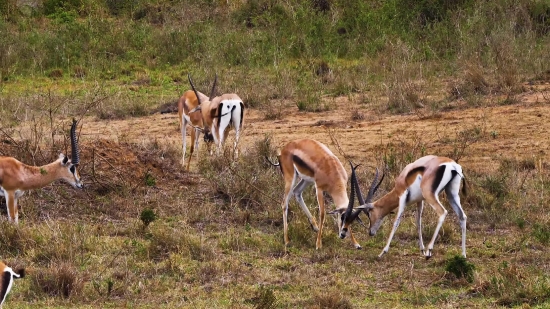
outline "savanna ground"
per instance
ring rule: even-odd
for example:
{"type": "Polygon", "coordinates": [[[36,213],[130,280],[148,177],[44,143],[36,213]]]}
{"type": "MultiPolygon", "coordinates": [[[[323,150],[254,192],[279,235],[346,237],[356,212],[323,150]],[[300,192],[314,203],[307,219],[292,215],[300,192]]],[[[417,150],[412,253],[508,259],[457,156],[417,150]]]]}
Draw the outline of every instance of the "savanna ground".
{"type": "MultiPolygon", "coordinates": [[[[0,222],[0,258],[12,267],[25,266],[28,278],[16,282],[5,306],[9,308],[277,308],[548,307],[550,294],[550,226],[547,212],[550,189],[550,80],[548,42],[550,7],[545,1],[496,1],[420,2],[418,7],[405,0],[352,2],[340,1],[253,1],[143,2],[49,1],[39,10],[14,14],[15,1],[0,2],[0,33],[7,39],[0,43],[0,155],[13,156],[27,164],[44,165],[69,148],[66,137],[72,116],[78,118],[84,191],[59,182],[27,193],[20,199],[20,225],[9,224],[4,213],[0,222]],[[368,188],[377,166],[387,174],[377,196],[387,193],[402,167],[425,154],[445,155],[459,161],[467,178],[469,193],[461,199],[468,218],[467,260],[460,259],[460,233],[456,215],[450,212],[437,239],[434,256],[426,261],[418,251],[414,207],[407,209],[387,255],[378,260],[394,217],[390,214],[374,238],[360,224],[353,228],[364,250],[355,250],[348,239],[339,240],[334,219],[327,216],[322,249],[315,250],[315,234],[294,200],[290,207],[290,250],[284,255],[281,205],[283,186],[280,171],[267,163],[264,156],[275,157],[277,150],[290,140],[308,137],[324,142],[340,159],[348,171],[347,159],[361,164],[358,177],[362,188],[368,188]],[[203,145],[187,173],[181,166],[181,140],[176,113],[159,113],[173,108],[179,95],[188,88],[186,74],[191,71],[200,90],[206,93],[214,70],[220,77],[218,93],[234,91],[243,97],[247,110],[239,157],[234,159],[228,147],[221,156],[208,156],[203,145]]],[[[424,212],[424,240],[430,239],[437,219],[428,207],[424,212]]],[[[312,188],[303,198],[317,216],[312,188]]]]}

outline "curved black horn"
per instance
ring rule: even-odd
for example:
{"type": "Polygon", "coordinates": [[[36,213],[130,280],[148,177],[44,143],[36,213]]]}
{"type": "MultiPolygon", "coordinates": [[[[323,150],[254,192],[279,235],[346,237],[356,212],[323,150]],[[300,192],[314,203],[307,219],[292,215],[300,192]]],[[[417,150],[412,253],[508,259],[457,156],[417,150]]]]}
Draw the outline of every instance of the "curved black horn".
{"type": "Polygon", "coordinates": [[[194,91],[194,92],[196,96],[198,101],[198,105],[201,105],[201,102],[200,97],[193,83],[189,72],[188,74],[188,79],[193,91],[194,91]]]}
{"type": "Polygon", "coordinates": [[[73,122],[71,128],[70,134],[71,144],[71,162],[74,166],[79,164],[79,154],[78,143],[76,133],[77,122],[73,117],[73,122]]]}
{"type": "Polygon", "coordinates": [[[366,199],[366,203],[370,203],[373,197],[381,182],[377,184],[378,177],[379,175],[379,171],[377,167],[375,177],[373,180],[370,188],[366,199]]]}
{"type": "MultiPolygon", "coordinates": [[[[365,202],[362,195],[360,187],[358,183],[357,177],[356,176],[352,184],[353,186],[354,184],[357,195],[359,203],[359,207],[360,206],[365,204],[365,202]]],[[[360,165],[358,165],[354,168],[356,168],[360,165]]],[[[353,172],[355,172],[354,170],[353,172]]]]}
{"type": "Polygon", "coordinates": [[[353,210],[354,203],[355,197],[355,188],[354,184],[356,181],[356,175],[355,170],[357,166],[354,167],[351,161],[349,161],[352,170],[351,183],[351,191],[348,206],[346,210],[345,215],[346,220],[349,220],[346,218],[351,218],[353,210]]]}
{"type": "Polygon", "coordinates": [[[214,98],[216,85],[217,85],[217,74],[215,74],[215,78],[212,88],[209,99],[211,102],[213,98],[214,98]]]}

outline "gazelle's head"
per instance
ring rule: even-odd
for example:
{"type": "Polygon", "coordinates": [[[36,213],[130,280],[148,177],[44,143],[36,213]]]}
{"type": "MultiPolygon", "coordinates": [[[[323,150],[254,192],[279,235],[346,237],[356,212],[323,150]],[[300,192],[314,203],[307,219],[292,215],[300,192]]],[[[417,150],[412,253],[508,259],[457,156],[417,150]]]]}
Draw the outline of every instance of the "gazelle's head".
{"type": "Polygon", "coordinates": [[[203,122],[204,128],[203,127],[204,139],[205,142],[212,142],[214,139],[212,135],[211,129],[210,127],[212,123],[212,119],[213,115],[211,115],[215,110],[212,111],[208,110],[210,106],[210,102],[214,99],[217,82],[217,73],[215,76],[214,82],[207,102],[202,101],[195,87],[191,78],[190,74],[188,74],[188,79],[191,87],[195,94],[197,98],[198,103],[197,107],[190,111],[189,113],[198,112],[202,114],[203,118],[203,122]]]}
{"type": "Polygon", "coordinates": [[[62,179],[76,188],[82,188],[83,186],[78,170],[79,160],[80,162],[78,143],[76,135],[76,130],[77,122],[74,118],[70,133],[71,147],[71,159],[62,154],[61,153],[58,160],[62,167],[62,179]]]}
{"type": "Polygon", "coordinates": [[[351,185],[351,192],[348,207],[341,214],[340,221],[340,238],[345,238],[348,233],[350,225],[356,220],[362,223],[362,222],[359,216],[363,210],[367,214],[370,220],[370,233],[372,236],[372,228],[377,224],[374,224],[373,217],[370,212],[373,208],[371,201],[374,195],[381,183],[384,177],[384,174],[377,184],[378,174],[378,169],[376,170],[376,174],[368,193],[366,200],[364,200],[358,183],[355,170],[359,165],[354,166],[350,161],[351,170],[352,168],[351,185]],[[360,206],[354,210],[353,206],[356,192],[360,206]]]}

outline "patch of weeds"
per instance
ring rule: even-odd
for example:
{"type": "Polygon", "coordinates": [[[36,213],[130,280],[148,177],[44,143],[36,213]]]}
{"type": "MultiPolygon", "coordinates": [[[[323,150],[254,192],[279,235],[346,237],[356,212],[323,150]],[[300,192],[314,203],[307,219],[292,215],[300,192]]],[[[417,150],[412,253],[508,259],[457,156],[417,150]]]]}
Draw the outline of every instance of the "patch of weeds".
{"type": "Polygon", "coordinates": [[[509,193],[509,188],[506,182],[508,175],[504,175],[488,175],[482,180],[481,187],[493,195],[495,198],[500,199],[506,197],[509,193]]]}
{"type": "Polygon", "coordinates": [[[298,99],[296,104],[298,108],[299,111],[314,112],[319,112],[328,111],[330,108],[329,104],[324,102],[323,101],[322,99],[309,93],[305,95],[298,99]]]}
{"type": "Polygon", "coordinates": [[[254,297],[253,297],[244,301],[247,303],[253,305],[255,309],[271,309],[276,308],[278,304],[273,289],[264,286],[260,286],[256,292],[254,297]]]}
{"type": "Polygon", "coordinates": [[[307,303],[305,308],[326,309],[349,309],[353,308],[353,306],[348,298],[347,298],[340,293],[332,291],[334,292],[330,292],[323,294],[318,294],[312,297],[307,303]]]}
{"type": "Polygon", "coordinates": [[[456,255],[448,260],[446,264],[445,270],[450,273],[454,274],[458,278],[466,278],[467,281],[471,283],[474,279],[474,275],[475,265],[469,262],[468,262],[466,258],[460,255],[456,255]]]}
{"type": "Polygon", "coordinates": [[[212,247],[203,241],[200,237],[181,230],[182,229],[169,229],[165,227],[159,227],[152,230],[150,242],[148,249],[149,257],[157,261],[167,259],[171,253],[177,253],[197,261],[207,261],[211,260],[215,257],[215,253],[212,247]]]}
{"type": "Polygon", "coordinates": [[[146,185],[152,187],[156,185],[156,180],[154,176],[148,171],[147,171],[144,176],[144,181],[146,185]]]}
{"type": "Polygon", "coordinates": [[[530,271],[528,274],[514,263],[509,263],[505,261],[500,264],[494,275],[490,277],[489,281],[484,282],[479,289],[482,295],[486,297],[494,297],[497,299],[496,303],[501,306],[513,307],[522,304],[535,305],[544,303],[550,296],[550,287],[547,275],[539,275],[530,271]]]}
{"type": "Polygon", "coordinates": [[[550,228],[548,225],[544,224],[538,224],[538,223],[533,226],[533,229],[532,234],[534,238],[542,244],[547,245],[550,241],[550,228]]]}
{"type": "Polygon", "coordinates": [[[24,252],[30,242],[32,242],[31,236],[28,229],[24,229],[20,228],[7,220],[3,218],[0,221],[0,247],[2,251],[2,258],[9,254],[13,254],[14,256],[18,256],[24,252]]]}

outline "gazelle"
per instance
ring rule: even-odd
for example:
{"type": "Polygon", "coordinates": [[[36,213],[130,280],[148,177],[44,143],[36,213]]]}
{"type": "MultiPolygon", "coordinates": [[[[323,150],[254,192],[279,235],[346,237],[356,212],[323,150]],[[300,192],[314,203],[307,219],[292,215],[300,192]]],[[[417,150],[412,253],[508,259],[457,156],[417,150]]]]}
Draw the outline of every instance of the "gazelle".
{"type": "Polygon", "coordinates": [[[1,308],[6,299],[8,294],[13,286],[14,279],[24,278],[25,274],[25,269],[20,269],[14,272],[13,269],[7,266],[2,262],[0,262],[0,271],[1,275],[0,288],[0,308],[1,308]]]}
{"type": "MultiPolygon", "coordinates": [[[[207,134],[211,134],[216,145],[218,154],[219,154],[224,143],[228,136],[230,127],[234,127],[236,136],[235,135],[234,150],[237,155],[238,153],[237,146],[243,124],[245,107],[241,98],[236,94],[232,93],[219,96],[212,98],[214,88],[209,101],[204,101],[199,100],[199,108],[201,111],[204,124],[205,139],[207,134]]],[[[199,96],[191,80],[190,81],[193,91],[199,96]]]]}
{"type": "MultiPolygon", "coordinates": [[[[369,235],[374,236],[380,227],[384,217],[397,208],[397,213],[385,247],[379,255],[381,257],[388,252],[390,244],[396,230],[400,223],[402,213],[407,205],[417,203],[416,219],[419,239],[419,246],[421,251],[426,258],[431,258],[435,240],[448,212],[439,201],[439,195],[444,189],[451,206],[458,216],[462,233],[462,255],[466,258],[466,222],[467,218],[461,206],[459,194],[461,182],[464,178],[462,167],[450,158],[429,155],[421,158],[406,166],[396,179],[394,189],[373,203],[360,201],[360,205],[345,221],[344,226],[346,226],[359,216],[360,212],[364,211],[370,219],[370,228],[369,235]],[[438,216],[438,221],[433,235],[426,250],[423,244],[421,218],[425,200],[436,212],[438,216]]],[[[355,185],[360,197],[360,187],[355,179],[355,185]]],[[[466,187],[464,183],[462,190],[466,195],[466,187]]]]}
{"type": "Polygon", "coordinates": [[[52,163],[42,166],[30,166],[23,163],[12,157],[0,157],[0,196],[5,196],[7,207],[9,220],[18,223],[18,214],[17,201],[23,195],[26,190],[41,188],[59,179],[64,180],[76,188],[82,188],[83,186],[77,169],[79,162],[79,153],[76,135],[76,130],[77,122],[74,118],[70,133],[71,145],[71,159],[62,154],[60,154],[58,159],[52,163]]]}
{"type": "MultiPolygon", "coordinates": [[[[186,169],[188,171],[193,153],[196,147],[198,157],[198,152],[200,133],[204,127],[202,114],[200,111],[201,102],[207,102],[211,101],[214,95],[217,79],[217,75],[216,77],[211,92],[210,97],[206,97],[202,92],[195,91],[190,75],[188,75],[189,82],[192,86],[193,90],[186,91],[181,97],[178,102],[178,109],[179,123],[182,136],[182,150],[183,154],[182,159],[182,165],[185,165],[186,143],[186,132],[187,124],[191,125],[193,129],[191,132],[191,139],[190,154],[186,169]]],[[[209,136],[207,131],[205,134],[205,141],[208,141],[209,136]]]]}
{"type": "MultiPolygon", "coordinates": [[[[282,202],[285,252],[289,243],[287,218],[288,214],[288,205],[292,194],[306,215],[313,230],[317,231],[316,249],[320,249],[322,245],[322,231],[325,218],[325,208],[323,192],[330,194],[336,206],[336,210],[330,213],[344,213],[348,209],[353,208],[354,190],[351,191],[351,199],[347,195],[346,188],[348,177],[347,173],[340,161],[324,144],[312,139],[300,139],[289,142],[278,154],[279,164],[272,164],[280,167],[285,181],[284,197],[282,202]],[[302,193],[309,184],[314,184],[319,208],[319,226],[311,214],[302,197],[302,193]]],[[[352,243],[358,249],[362,248],[354,237],[349,226],[345,226],[349,231],[352,243]]],[[[338,220],[339,231],[342,222],[338,220]]]]}

